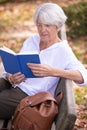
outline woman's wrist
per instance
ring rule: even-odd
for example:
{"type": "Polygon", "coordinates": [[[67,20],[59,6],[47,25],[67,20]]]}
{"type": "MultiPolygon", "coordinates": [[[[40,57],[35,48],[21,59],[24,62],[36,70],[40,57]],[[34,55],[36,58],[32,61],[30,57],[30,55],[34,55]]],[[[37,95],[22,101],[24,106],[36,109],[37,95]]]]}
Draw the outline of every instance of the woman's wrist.
{"type": "Polygon", "coordinates": [[[13,85],[14,83],[12,79],[12,74],[7,73],[6,77],[9,82],[9,83],[13,85]]]}

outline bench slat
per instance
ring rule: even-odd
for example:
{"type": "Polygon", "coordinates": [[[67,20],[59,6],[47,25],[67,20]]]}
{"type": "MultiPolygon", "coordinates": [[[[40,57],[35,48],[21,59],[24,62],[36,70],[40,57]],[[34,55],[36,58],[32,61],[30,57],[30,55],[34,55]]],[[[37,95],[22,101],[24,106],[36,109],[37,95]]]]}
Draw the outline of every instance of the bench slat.
{"type": "Polygon", "coordinates": [[[59,91],[63,91],[63,98],[60,104],[59,105],[59,113],[57,117],[55,122],[56,126],[56,130],[72,130],[74,126],[77,116],[76,110],[75,99],[73,90],[72,81],[67,79],[61,79],[58,86],[57,87],[55,94],[56,97],[56,95],[59,91]]]}

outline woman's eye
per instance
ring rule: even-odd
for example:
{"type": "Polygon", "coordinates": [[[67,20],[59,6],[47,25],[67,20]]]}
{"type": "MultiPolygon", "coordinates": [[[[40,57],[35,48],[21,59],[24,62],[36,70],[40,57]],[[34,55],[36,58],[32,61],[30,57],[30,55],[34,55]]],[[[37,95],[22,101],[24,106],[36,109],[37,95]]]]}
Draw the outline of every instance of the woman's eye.
{"type": "Polygon", "coordinates": [[[38,24],[37,26],[38,28],[42,27],[42,25],[38,24]]]}
{"type": "Polygon", "coordinates": [[[46,27],[50,27],[50,25],[46,24],[46,27]]]}

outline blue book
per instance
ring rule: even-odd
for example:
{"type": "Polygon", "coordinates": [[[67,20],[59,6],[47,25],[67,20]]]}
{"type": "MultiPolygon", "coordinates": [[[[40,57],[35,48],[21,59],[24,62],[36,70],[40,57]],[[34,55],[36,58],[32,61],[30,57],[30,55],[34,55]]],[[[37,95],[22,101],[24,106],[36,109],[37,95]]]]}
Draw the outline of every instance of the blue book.
{"type": "Polygon", "coordinates": [[[8,48],[6,47],[2,47],[4,48],[0,48],[0,54],[3,65],[6,72],[13,74],[19,72],[20,72],[26,76],[26,78],[36,78],[36,76],[34,76],[31,70],[31,69],[28,68],[27,63],[35,63],[39,64],[40,62],[39,54],[36,52],[32,53],[34,52],[29,53],[25,53],[21,54],[22,53],[17,54],[8,48]]]}

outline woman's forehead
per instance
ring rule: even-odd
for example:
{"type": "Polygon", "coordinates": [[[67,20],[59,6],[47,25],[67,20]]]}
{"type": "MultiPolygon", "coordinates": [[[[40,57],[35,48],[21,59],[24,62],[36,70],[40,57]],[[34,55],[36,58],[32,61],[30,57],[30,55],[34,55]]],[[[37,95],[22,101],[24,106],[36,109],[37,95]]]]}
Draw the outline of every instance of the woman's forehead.
{"type": "Polygon", "coordinates": [[[50,25],[51,23],[46,20],[42,19],[41,20],[38,16],[36,23],[37,24],[46,24],[50,25]]]}

